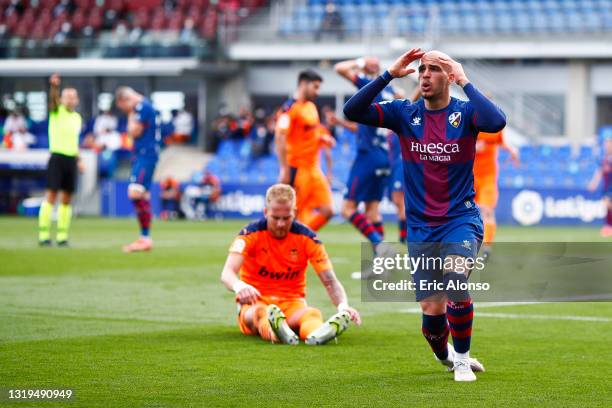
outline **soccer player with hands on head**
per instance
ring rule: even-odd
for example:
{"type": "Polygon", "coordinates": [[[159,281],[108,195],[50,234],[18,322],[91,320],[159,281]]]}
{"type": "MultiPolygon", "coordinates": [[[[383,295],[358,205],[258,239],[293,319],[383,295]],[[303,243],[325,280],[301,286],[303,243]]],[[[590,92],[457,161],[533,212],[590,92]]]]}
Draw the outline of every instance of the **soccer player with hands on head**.
{"type": "Polygon", "coordinates": [[[497,132],[504,128],[506,122],[504,113],[470,83],[461,65],[440,51],[424,52],[416,47],[403,54],[385,72],[354,95],[344,106],[344,113],[348,119],[367,125],[388,128],[399,135],[403,162],[408,230],[409,256],[414,258],[422,256],[442,259],[443,268],[417,268],[412,275],[416,285],[416,299],[422,308],[422,332],[435,354],[436,359],[453,371],[456,381],[476,381],[475,371],[484,371],[483,366],[469,355],[472,334],[473,306],[470,295],[466,287],[470,271],[457,265],[465,265],[467,259],[475,260],[483,238],[483,222],[474,200],[473,168],[478,132],[497,132]],[[410,64],[419,60],[418,77],[421,99],[413,103],[406,99],[372,103],[377,95],[393,80],[417,72],[410,64]],[[450,86],[454,83],[462,87],[470,101],[462,101],[450,96],[450,86]],[[448,344],[449,332],[453,339],[453,347],[448,344]]]}
{"type": "Polygon", "coordinates": [[[296,220],[296,194],[293,188],[284,184],[276,184],[269,188],[266,194],[266,204],[263,218],[246,226],[231,244],[226,262],[222,272],[221,279],[226,288],[235,293],[238,307],[238,323],[242,334],[261,336],[265,340],[287,344],[298,344],[300,339],[311,345],[323,344],[337,337],[347,329],[351,320],[358,325],[362,323],[359,313],[349,305],[344,288],[336,277],[324,246],[313,231],[296,220]],[[320,310],[308,305],[305,300],[306,273],[309,262],[326,289],[338,312],[324,322],[320,310]]]}

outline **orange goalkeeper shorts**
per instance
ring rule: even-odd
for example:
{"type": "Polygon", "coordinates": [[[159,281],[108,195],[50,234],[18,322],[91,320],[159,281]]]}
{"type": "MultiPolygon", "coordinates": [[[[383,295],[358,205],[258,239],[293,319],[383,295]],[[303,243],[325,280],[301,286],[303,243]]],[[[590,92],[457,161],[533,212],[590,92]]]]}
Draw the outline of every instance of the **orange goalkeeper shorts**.
{"type": "Polygon", "coordinates": [[[488,177],[483,179],[475,178],[474,181],[474,185],[476,194],[475,199],[476,204],[482,207],[495,208],[497,205],[499,194],[498,187],[496,178],[488,177]]]}
{"type": "Polygon", "coordinates": [[[289,320],[294,313],[299,310],[308,306],[305,299],[298,298],[296,299],[282,299],[274,297],[262,297],[254,304],[248,304],[240,305],[238,302],[238,323],[240,330],[243,334],[252,335],[256,334],[249,328],[244,319],[245,312],[253,307],[266,307],[271,304],[274,304],[278,306],[289,320]]]}
{"type": "Polygon", "coordinates": [[[308,167],[290,168],[290,174],[291,178],[290,183],[296,191],[297,211],[297,218],[301,220],[305,218],[302,214],[309,214],[315,209],[327,206],[331,207],[333,203],[331,188],[327,179],[319,166],[308,167]]]}

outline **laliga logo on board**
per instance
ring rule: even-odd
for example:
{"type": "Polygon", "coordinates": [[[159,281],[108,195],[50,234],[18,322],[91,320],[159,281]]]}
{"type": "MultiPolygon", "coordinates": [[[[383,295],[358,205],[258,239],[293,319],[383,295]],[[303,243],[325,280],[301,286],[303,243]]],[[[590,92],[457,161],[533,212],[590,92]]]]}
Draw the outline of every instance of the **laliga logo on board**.
{"type": "Polygon", "coordinates": [[[527,190],[523,190],[512,199],[512,213],[513,217],[519,224],[527,226],[539,223],[542,219],[544,212],[544,204],[541,196],[538,192],[527,190]]]}
{"type": "Polygon", "coordinates": [[[592,200],[586,199],[582,194],[561,198],[557,198],[550,196],[543,198],[541,194],[537,192],[528,190],[524,190],[515,196],[512,202],[512,214],[514,219],[522,225],[532,225],[540,223],[544,218],[549,219],[577,219],[583,222],[590,222],[604,217],[606,210],[601,200],[592,200]]]}
{"type": "Polygon", "coordinates": [[[461,112],[454,112],[450,114],[448,118],[449,122],[452,126],[456,128],[460,125],[461,121],[461,112]]]}

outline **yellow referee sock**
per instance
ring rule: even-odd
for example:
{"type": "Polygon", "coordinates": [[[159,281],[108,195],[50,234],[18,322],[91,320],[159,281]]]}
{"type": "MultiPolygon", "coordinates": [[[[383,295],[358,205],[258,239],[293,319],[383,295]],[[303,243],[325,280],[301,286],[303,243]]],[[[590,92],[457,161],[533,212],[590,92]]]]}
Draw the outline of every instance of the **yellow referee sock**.
{"type": "Polygon", "coordinates": [[[46,200],[44,200],[40,207],[39,214],[39,241],[45,241],[50,239],[50,232],[52,215],[53,209],[53,205],[46,200]]]}
{"type": "Polygon", "coordinates": [[[57,242],[68,241],[68,234],[72,213],[72,205],[60,204],[58,209],[57,228],[57,242]]]}

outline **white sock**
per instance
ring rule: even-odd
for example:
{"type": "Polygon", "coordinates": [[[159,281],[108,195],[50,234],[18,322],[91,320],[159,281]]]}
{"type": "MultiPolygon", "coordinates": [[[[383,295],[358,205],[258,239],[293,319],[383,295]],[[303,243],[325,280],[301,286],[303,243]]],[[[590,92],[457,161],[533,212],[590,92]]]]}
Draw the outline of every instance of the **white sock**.
{"type": "Polygon", "coordinates": [[[455,361],[460,360],[469,359],[469,350],[465,353],[460,353],[455,351],[455,361]]]}

